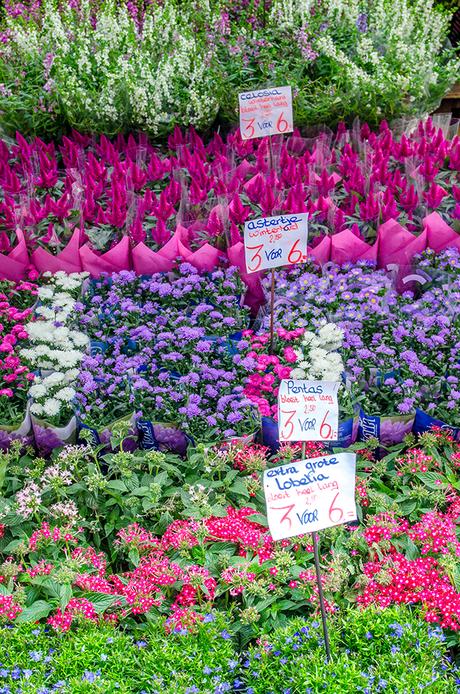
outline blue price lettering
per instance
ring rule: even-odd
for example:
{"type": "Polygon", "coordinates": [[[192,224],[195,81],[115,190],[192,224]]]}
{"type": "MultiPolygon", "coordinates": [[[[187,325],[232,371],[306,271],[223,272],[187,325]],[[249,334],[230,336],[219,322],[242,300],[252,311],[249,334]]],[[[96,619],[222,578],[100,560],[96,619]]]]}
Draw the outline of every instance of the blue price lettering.
{"type": "Polygon", "coordinates": [[[318,521],[318,510],[316,509],[313,511],[304,510],[303,514],[296,513],[298,519],[301,524],[302,525],[306,525],[318,521]]]}

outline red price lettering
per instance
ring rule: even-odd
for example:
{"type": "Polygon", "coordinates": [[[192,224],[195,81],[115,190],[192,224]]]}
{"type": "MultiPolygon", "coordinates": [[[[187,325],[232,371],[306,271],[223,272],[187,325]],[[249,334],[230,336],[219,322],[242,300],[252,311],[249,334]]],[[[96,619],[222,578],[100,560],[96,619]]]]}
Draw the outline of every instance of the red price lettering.
{"type": "Polygon", "coordinates": [[[248,265],[248,269],[252,272],[257,271],[260,266],[262,262],[262,258],[259,251],[263,248],[263,244],[259,245],[254,247],[246,246],[247,250],[254,250],[257,252],[250,258],[250,263],[257,263],[254,265],[248,265]]]}
{"type": "Polygon", "coordinates": [[[332,501],[329,510],[329,517],[331,521],[336,524],[340,523],[344,515],[343,509],[338,506],[335,506],[336,501],[338,496],[339,496],[339,492],[337,492],[332,501]]]}
{"type": "Polygon", "coordinates": [[[284,426],[282,434],[282,438],[285,440],[289,440],[293,433],[294,429],[294,425],[292,421],[293,418],[296,413],[296,411],[285,411],[281,410],[282,414],[286,415],[290,415],[287,419],[284,426]],[[290,426],[289,434],[286,433],[286,428],[290,426]]]}
{"type": "Polygon", "coordinates": [[[320,436],[322,440],[332,439],[332,428],[330,424],[326,421],[329,413],[329,410],[327,410],[320,427],[320,436]]]}
{"type": "Polygon", "coordinates": [[[282,112],[279,117],[276,124],[276,128],[279,133],[283,133],[287,131],[289,125],[288,121],[284,118],[284,112],[282,112]]]}
{"type": "Polygon", "coordinates": [[[243,119],[243,121],[248,123],[249,124],[245,127],[245,131],[249,131],[248,136],[249,139],[253,137],[255,133],[255,130],[253,125],[255,121],[255,117],[250,119],[243,119]]]}
{"type": "Polygon", "coordinates": [[[286,513],[282,516],[280,520],[280,524],[286,521],[289,523],[289,527],[290,529],[292,525],[292,521],[289,515],[296,505],[294,504],[291,505],[283,507],[271,507],[273,511],[274,510],[279,510],[283,511],[286,510],[286,513]]]}
{"type": "Polygon", "coordinates": [[[288,255],[288,263],[290,264],[294,264],[298,263],[303,259],[303,255],[302,253],[297,247],[300,242],[300,239],[297,239],[291,248],[288,255]]]}

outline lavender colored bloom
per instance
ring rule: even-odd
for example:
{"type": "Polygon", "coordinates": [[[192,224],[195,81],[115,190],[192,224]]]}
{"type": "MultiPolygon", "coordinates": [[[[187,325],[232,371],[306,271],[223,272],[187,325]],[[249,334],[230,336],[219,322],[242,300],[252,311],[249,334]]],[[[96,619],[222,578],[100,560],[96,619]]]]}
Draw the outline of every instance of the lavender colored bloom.
{"type": "Polygon", "coordinates": [[[368,30],[368,17],[366,13],[360,13],[356,21],[356,26],[357,28],[360,33],[366,33],[368,30]]]}

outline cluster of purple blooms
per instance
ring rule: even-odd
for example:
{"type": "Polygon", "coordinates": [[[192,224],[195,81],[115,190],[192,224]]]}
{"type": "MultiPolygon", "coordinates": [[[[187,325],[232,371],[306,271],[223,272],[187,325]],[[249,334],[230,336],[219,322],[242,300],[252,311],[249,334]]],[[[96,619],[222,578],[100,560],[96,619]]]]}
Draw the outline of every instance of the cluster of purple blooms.
{"type": "Polygon", "coordinates": [[[133,415],[139,419],[160,424],[172,424],[193,439],[213,440],[251,434],[257,427],[251,403],[243,394],[241,373],[244,365],[236,347],[248,320],[247,309],[241,306],[243,287],[236,268],[220,269],[208,274],[201,274],[189,264],[181,264],[176,273],[159,274],[144,278],[125,272],[95,281],[78,307],[79,321],[92,337],[91,353],[84,358],[77,383],[77,413],[83,423],[99,431],[115,420],[133,415]]]}
{"type": "Polygon", "coordinates": [[[399,275],[393,276],[368,261],[340,266],[329,263],[320,272],[312,267],[306,273],[300,269],[277,272],[276,284],[277,290],[276,321],[287,329],[330,322],[336,322],[344,331],[343,352],[346,373],[355,401],[366,413],[379,416],[408,415],[419,409],[444,422],[458,427],[460,422],[460,253],[454,249],[448,249],[436,256],[429,252],[417,259],[417,268],[425,271],[416,280],[410,272],[410,284],[399,275]]]}

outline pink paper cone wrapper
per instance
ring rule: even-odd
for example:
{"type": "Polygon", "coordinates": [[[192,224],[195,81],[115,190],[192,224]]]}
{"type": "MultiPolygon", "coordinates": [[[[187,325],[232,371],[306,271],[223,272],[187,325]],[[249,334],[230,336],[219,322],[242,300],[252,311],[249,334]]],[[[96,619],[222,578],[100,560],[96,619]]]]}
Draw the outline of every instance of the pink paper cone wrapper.
{"type": "Polygon", "coordinates": [[[331,236],[325,236],[318,245],[311,249],[310,254],[317,263],[321,265],[330,260],[331,254],[331,236]]]}
{"type": "Polygon", "coordinates": [[[142,275],[147,275],[154,274],[158,272],[169,272],[173,267],[173,261],[148,248],[145,244],[141,242],[133,248],[132,252],[133,266],[137,274],[142,275]]]}
{"type": "Polygon", "coordinates": [[[331,236],[331,260],[338,264],[342,264],[346,262],[355,262],[371,249],[371,246],[361,239],[356,236],[349,228],[331,236]]]}
{"type": "Polygon", "coordinates": [[[14,260],[7,255],[0,254],[0,280],[9,280],[17,282],[24,278],[26,271],[27,264],[20,262],[14,260]]]}
{"type": "Polygon", "coordinates": [[[103,273],[108,273],[117,272],[130,269],[130,254],[129,239],[125,236],[117,245],[102,255],[98,255],[92,251],[88,244],[84,244],[80,249],[80,257],[83,270],[89,272],[92,276],[97,278],[103,273]]]}
{"type": "Polygon", "coordinates": [[[179,225],[171,238],[157,253],[161,256],[172,261],[176,260],[178,258],[182,258],[187,261],[192,252],[184,245],[183,240],[188,232],[184,228],[179,225]]]}
{"type": "Polygon", "coordinates": [[[26,265],[30,264],[29,256],[25,239],[23,231],[21,229],[17,228],[15,233],[18,241],[17,245],[8,253],[8,257],[20,263],[24,263],[26,265]]]}
{"type": "Polygon", "coordinates": [[[32,254],[31,259],[38,271],[42,273],[48,271],[54,273],[58,271],[64,271],[68,273],[77,272],[81,272],[82,267],[80,257],[80,251],[79,247],[81,234],[80,229],[75,229],[66,247],[59,253],[55,256],[50,253],[43,248],[37,248],[32,254]]]}
{"type": "Polygon", "coordinates": [[[17,245],[6,255],[0,253],[0,278],[15,281],[19,281],[25,276],[27,267],[30,263],[28,252],[23,232],[19,228],[15,230],[18,241],[17,245]]]}
{"type": "Polygon", "coordinates": [[[187,261],[200,271],[211,272],[217,268],[221,254],[218,250],[206,242],[199,249],[188,256],[187,261]]]}
{"type": "Polygon", "coordinates": [[[379,266],[384,267],[390,264],[394,264],[407,265],[409,261],[415,253],[419,252],[425,248],[426,242],[425,238],[416,237],[394,219],[390,219],[379,227],[378,233],[379,247],[379,266]]]}
{"type": "Polygon", "coordinates": [[[359,260],[364,260],[371,261],[376,263],[378,262],[379,248],[379,241],[378,237],[372,245],[366,244],[369,247],[364,252],[359,258],[359,260]]]}
{"type": "Polygon", "coordinates": [[[427,232],[427,247],[431,248],[437,252],[443,249],[451,246],[459,241],[459,236],[442,218],[437,212],[433,212],[424,218],[424,228],[427,232]]]}

